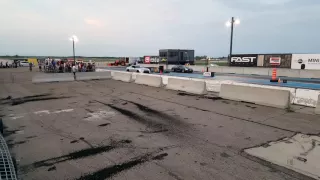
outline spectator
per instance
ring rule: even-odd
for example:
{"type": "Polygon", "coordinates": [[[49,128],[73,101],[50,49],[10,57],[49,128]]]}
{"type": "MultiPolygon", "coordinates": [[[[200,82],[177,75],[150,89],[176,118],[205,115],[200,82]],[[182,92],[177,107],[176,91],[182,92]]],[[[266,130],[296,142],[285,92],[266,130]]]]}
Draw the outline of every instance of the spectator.
{"type": "Polygon", "coordinates": [[[10,67],[8,66],[8,62],[6,62],[6,68],[10,67]]]}
{"type": "Polygon", "coordinates": [[[74,80],[76,80],[76,73],[77,69],[75,64],[73,64],[72,69],[72,71],[74,75],[74,80]]]}
{"type": "Polygon", "coordinates": [[[30,73],[32,71],[32,67],[33,65],[30,61],[29,66],[30,73]]]}
{"type": "Polygon", "coordinates": [[[38,64],[39,66],[39,71],[42,72],[42,69],[40,61],[38,64]]]}

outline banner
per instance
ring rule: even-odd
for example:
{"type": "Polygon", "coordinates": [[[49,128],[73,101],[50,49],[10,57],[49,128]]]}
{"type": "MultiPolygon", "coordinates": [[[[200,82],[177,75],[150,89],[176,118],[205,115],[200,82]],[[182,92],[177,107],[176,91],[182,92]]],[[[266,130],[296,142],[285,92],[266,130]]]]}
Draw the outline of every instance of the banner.
{"type": "Polygon", "coordinates": [[[292,56],[291,69],[305,69],[316,70],[320,70],[320,54],[293,54],[292,56]]]}
{"type": "Polygon", "coordinates": [[[278,58],[282,59],[280,61],[280,65],[277,65],[278,68],[291,68],[291,66],[292,54],[266,54],[264,55],[264,59],[263,66],[266,67],[273,67],[275,66],[271,63],[273,62],[274,63],[273,59],[274,60],[277,60],[278,58]]]}
{"type": "Polygon", "coordinates": [[[258,55],[256,54],[236,54],[231,56],[231,61],[229,62],[230,66],[245,67],[257,67],[257,63],[258,55]]]}
{"type": "Polygon", "coordinates": [[[159,56],[144,56],[144,63],[147,64],[157,64],[161,61],[160,60],[159,56]]]}

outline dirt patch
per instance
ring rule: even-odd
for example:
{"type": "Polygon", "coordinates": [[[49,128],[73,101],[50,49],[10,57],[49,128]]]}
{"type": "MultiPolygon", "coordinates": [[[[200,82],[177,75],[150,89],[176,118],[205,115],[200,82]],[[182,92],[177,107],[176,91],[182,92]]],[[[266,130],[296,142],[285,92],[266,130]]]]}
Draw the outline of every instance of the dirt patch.
{"type": "Polygon", "coordinates": [[[113,165],[89,174],[84,175],[77,179],[75,180],[104,180],[112,177],[122,172],[130,169],[134,167],[142,164],[152,160],[160,160],[169,154],[165,153],[158,155],[153,155],[152,153],[148,153],[148,154],[143,155],[132,159],[132,160],[119,164],[113,165]]]}

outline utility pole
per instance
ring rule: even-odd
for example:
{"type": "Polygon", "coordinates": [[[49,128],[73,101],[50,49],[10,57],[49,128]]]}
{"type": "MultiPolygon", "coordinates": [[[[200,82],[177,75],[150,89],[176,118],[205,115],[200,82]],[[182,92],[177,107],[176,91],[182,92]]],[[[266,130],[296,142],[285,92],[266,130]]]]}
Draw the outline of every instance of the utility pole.
{"type": "Polygon", "coordinates": [[[75,52],[75,43],[73,38],[73,55],[74,61],[74,65],[76,65],[75,52]]]}
{"type": "Polygon", "coordinates": [[[235,20],[234,22],[234,17],[232,17],[231,20],[231,32],[230,43],[230,47],[229,60],[229,64],[231,61],[232,52],[233,44],[233,34],[234,24],[235,20]]]}

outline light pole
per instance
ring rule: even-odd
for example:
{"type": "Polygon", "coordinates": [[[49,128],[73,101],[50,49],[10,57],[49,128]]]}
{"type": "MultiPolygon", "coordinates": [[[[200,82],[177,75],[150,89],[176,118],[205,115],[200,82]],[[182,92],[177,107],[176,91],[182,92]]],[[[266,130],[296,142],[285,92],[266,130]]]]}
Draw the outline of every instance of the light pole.
{"type": "Polygon", "coordinates": [[[230,44],[230,49],[229,58],[229,62],[231,62],[231,58],[233,45],[233,35],[234,25],[240,24],[240,20],[239,19],[235,19],[233,16],[231,19],[231,21],[227,21],[226,24],[227,27],[231,26],[229,27],[231,27],[231,31],[230,44]]]}
{"type": "Polygon", "coordinates": [[[69,40],[71,40],[73,43],[73,53],[74,65],[76,65],[75,52],[75,43],[79,41],[77,37],[78,36],[73,35],[69,40]]]}

